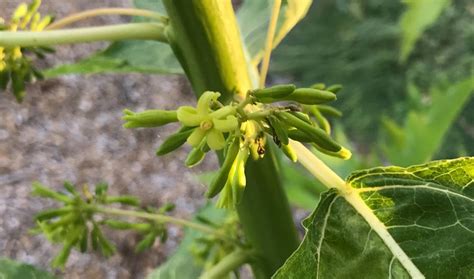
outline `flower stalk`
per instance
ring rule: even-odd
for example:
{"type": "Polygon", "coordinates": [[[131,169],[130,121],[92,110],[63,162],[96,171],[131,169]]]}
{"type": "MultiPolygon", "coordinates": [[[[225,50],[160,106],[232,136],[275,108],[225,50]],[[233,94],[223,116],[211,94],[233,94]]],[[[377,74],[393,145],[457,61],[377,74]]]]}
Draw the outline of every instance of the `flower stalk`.
{"type": "Polygon", "coordinates": [[[167,41],[165,34],[165,25],[154,23],[130,23],[128,24],[121,24],[97,27],[79,28],[37,32],[31,31],[22,31],[14,32],[6,31],[0,32],[0,47],[33,47],[66,44],[85,43],[99,41],[139,40],[155,40],[166,43],[167,41]]]}

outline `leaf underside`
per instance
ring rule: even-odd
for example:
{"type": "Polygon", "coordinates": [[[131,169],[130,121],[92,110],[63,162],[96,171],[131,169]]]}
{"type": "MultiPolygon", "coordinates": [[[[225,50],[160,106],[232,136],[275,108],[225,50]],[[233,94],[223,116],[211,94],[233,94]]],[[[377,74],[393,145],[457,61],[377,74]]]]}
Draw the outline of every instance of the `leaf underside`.
{"type": "MultiPolygon", "coordinates": [[[[426,278],[474,278],[474,157],[437,161],[426,164],[406,168],[396,167],[381,167],[353,173],[347,181],[384,225],[387,231],[426,278]]],[[[302,244],[279,271],[275,274],[274,278],[352,278],[356,273],[358,278],[410,278],[408,273],[388,247],[373,229],[374,224],[370,224],[334,189],[324,193],[317,208],[304,222],[307,232],[302,244]]]]}

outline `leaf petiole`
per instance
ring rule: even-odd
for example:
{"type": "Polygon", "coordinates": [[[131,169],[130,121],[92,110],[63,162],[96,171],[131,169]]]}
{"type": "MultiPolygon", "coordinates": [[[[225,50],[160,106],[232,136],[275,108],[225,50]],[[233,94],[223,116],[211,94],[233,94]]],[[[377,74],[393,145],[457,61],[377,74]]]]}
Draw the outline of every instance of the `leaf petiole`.
{"type": "Polygon", "coordinates": [[[203,232],[203,233],[215,235],[223,240],[238,244],[238,246],[243,246],[239,241],[224,234],[210,226],[198,223],[183,219],[161,214],[136,211],[105,207],[93,207],[92,209],[96,212],[111,215],[116,215],[147,219],[165,223],[169,223],[181,226],[183,226],[203,232]]]}
{"type": "Polygon", "coordinates": [[[0,46],[5,47],[14,47],[18,46],[25,47],[50,46],[50,45],[67,44],[82,43],[100,41],[138,40],[155,40],[167,43],[167,39],[165,35],[165,25],[154,23],[130,23],[128,24],[121,24],[95,27],[68,29],[34,32],[26,31],[12,32],[6,31],[0,32],[0,46]]]}

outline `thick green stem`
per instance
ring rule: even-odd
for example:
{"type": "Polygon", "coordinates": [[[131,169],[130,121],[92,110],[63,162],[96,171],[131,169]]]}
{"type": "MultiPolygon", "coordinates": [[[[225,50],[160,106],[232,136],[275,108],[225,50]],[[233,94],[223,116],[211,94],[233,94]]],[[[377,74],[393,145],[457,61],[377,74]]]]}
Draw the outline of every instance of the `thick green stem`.
{"type": "Polygon", "coordinates": [[[82,43],[98,41],[138,40],[155,40],[163,42],[167,42],[164,32],[165,27],[161,24],[153,23],[131,23],[127,24],[122,24],[97,27],[81,28],[34,32],[24,31],[12,32],[6,31],[0,32],[0,47],[13,47],[17,46],[28,47],[56,45],[61,44],[82,43]]]}
{"type": "MultiPolygon", "coordinates": [[[[223,95],[223,102],[231,100],[236,93],[243,98],[247,91],[253,87],[251,83],[240,35],[230,0],[164,0],[170,21],[169,38],[170,44],[183,67],[197,95],[207,90],[220,91],[223,95]]],[[[265,158],[256,162],[249,162],[246,169],[247,185],[244,196],[237,209],[246,237],[261,259],[258,263],[252,265],[256,278],[269,278],[285,261],[297,247],[299,242],[287,198],[283,190],[277,164],[272,149],[268,148],[265,158]]]]}

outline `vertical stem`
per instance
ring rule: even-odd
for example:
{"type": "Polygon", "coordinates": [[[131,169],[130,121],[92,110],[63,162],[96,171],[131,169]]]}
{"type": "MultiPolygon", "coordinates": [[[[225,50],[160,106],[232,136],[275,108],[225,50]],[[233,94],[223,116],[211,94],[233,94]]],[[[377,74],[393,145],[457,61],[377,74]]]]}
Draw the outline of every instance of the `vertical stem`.
{"type": "MultiPolygon", "coordinates": [[[[231,100],[235,94],[242,96],[252,87],[245,58],[240,35],[230,0],[164,0],[170,21],[170,26],[168,31],[170,44],[189,78],[195,93],[199,95],[206,90],[213,90],[221,92],[223,96],[223,102],[231,100]]],[[[246,169],[247,181],[247,187],[243,198],[237,209],[246,236],[261,260],[252,265],[256,278],[269,278],[285,261],[297,247],[299,242],[287,198],[283,190],[277,164],[271,147],[264,158],[256,162],[249,162],[246,169]]]]}
{"type": "Polygon", "coordinates": [[[249,160],[246,169],[247,185],[244,196],[237,209],[246,237],[250,240],[252,245],[264,255],[265,259],[263,268],[265,273],[272,275],[286,260],[297,247],[299,243],[298,237],[293,220],[286,195],[282,186],[279,171],[278,164],[272,148],[268,145],[265,156],[262,160],[256,161],[249,160]]]}

